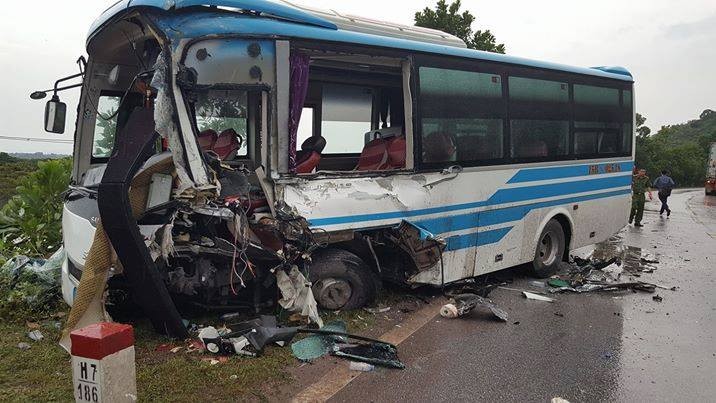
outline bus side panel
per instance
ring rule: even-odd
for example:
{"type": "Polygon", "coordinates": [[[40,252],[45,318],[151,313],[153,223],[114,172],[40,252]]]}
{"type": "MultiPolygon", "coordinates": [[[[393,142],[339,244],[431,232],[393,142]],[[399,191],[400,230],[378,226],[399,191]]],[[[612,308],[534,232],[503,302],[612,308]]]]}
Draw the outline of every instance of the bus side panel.
{"type": "Polygon", "coordinates": [[[573,212],[575,226],[570,247],[573,250],[585,246],[601,242],[609,238],[616,233],[627,224],[629,214],[631,206],[631,194],[617,196],[596,200],[586,201],[579,204],[578,210],[573,212]]]}

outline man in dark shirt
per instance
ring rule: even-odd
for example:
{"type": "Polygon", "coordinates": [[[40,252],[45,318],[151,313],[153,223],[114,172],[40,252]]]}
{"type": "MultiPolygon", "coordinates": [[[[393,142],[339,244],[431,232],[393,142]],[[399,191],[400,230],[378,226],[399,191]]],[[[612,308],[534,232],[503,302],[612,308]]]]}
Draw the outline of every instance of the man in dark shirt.
{"type": "Polygon", "coordinates": [[[667,214],[667,219],[670,215],[671,211],[668,206],[667,201],[668,198],[671,194],[672,189],[675,187],[675,183],[672,178],[668,177],[669,172],[666,170],[662,170],[661,175],[654,181],[653,186],[654,188],[658,189],[658,195],[659,199],[662,203],[660,211],[660,217],[666,210],[667,214]]]}

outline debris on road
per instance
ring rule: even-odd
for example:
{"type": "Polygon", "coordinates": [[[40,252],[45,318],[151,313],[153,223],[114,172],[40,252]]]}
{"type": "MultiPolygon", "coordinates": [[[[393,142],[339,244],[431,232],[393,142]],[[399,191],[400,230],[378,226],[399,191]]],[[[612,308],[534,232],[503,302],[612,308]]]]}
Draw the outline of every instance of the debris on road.
{"type": "Polygon", "coordinates": [[[355,371],[365,372],[369,372],[375,370],[375,366],[367,363],[351,361],[349,364],[349,369],[355,371]]]}
{"type": "MultiPolygon", "coordinates": [[[[633,269],[628,269],[624,263],[617,257],[613,257],[607,260],[603,260],[595,258],[584,259],[573,255],[573,264],[565,271],[554,276],[547,282],[551,287],[548,292],[553,293],[570,292],[579,293],[601,291],[611,291],[628,289],[653,293],[658,285],[641,281],[621,281],[622,272],[627,272],[630,276],[639,277],[634,274],[633,269]]],[[[640,266],[640,271],[653,272],[654,268],[640,266]]],[[[655,261],[655,259],[643,258],[649,261],[655,261]]]]}
{"type": "Polygon", "coordinates": [[[652,297],[653,300],[657,302],[661,302],[663,301],[663,297],[661,297],[661,296],[657,294],[652,297]]]}
{"type": "Polygon", "coordinates": [[[554,302],[554,299],[540,295],[525,291],[522,291],[522,293],[527,299],[536,300],[547,302],[554,302]]]}
{"type": "Polygon", "coordinates": [[[367,307],[363,309],[369,313],[374,314],[383,313],[387,312],[391,310],[391,307],[367,307]]]}
{"type": "MultiPolygon", "coordinates": [[[[331,353],[334,343],[344,340],[338,336],[328,335],[322,335],[314,334],[291,344],[292,354],[299,360],[305,362],[309,362],[331,353]]],[[[346,332],[346,324],[342,321],[333,321],[326,324],[323,329],[339,332],[346,332]]]]}
{"type": "Polygon", "coordinates": [[[475,294],[459,294],[451,296],[455,302],[444,305],[440,310],[441,317],[450,318],[455,318],[463,316],[470,312],[479,306],[483,306],[489,309],[494,316],[500,320],[506,322],[508,318],[508,314],[489,299],[480,296],[475,294]]]}
{"type": "Polygon", "coordinates": [[[41,341],[44,337],[44,336],[40,330],[34,330],[27,333],[28,337],[34,341],[39,342],[37,341],[41,341]]]}
{"type": "Polygon", "coordinates": [[[405,365],[399,359],[397,355],[397,349],[394,345],[382,342],[371,342],[360,344],[336,344],[331,354],[335,356],[346,358],[356,361],[389,368],[404,369],[405,365]]]}

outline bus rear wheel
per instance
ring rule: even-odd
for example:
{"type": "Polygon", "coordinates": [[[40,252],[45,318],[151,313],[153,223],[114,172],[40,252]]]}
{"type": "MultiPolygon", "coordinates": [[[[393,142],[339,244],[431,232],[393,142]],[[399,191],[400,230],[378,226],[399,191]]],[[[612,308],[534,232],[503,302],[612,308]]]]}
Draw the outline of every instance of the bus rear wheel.
{"type": "Polygon", "coordinates": [[[313,254],[309,272],[309,279],[312,283],[312,291],[320,307],[329,310],[348,310],[360,308],[371,302],[376,296],[378,287],[370,268],[363,260],[356,255],[343,249],[322,249],[313,254]]]}
{"type": "Polygon", "coordinates": [[[552,219],[547,223],[539,237],[535,253],[535,257],[532,263],[531,274],[539,278],[546,278],[556,273],[565,251],[566,244],[564,231],[560,223],[556,220],[552,219]]]}

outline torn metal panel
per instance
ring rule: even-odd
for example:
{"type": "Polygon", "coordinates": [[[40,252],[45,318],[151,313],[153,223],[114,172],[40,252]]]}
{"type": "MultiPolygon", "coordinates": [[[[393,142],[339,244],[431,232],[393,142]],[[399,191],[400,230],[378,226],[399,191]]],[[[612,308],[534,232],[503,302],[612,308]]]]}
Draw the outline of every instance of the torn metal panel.
{"type": "Polygon", "coordinates": [[[161,52],[154,66],[155,71],[154,76],[151,82],[151,86],[157,90],[157,96],[154,103],[154,112],[155,130],[162,138],[166,139],[172,154],[179,182],[177,191],[180,193],[193,186],[193,182],[189,176],[184,165],[184,156],[182,144],[178,131],[173,118],[175,112],[172,104],[170,92],[168,88],[168,65],[169,61],[165,52],[161,52]]]}
{"type": "Polygon", "coordinates": [[[446,246],[444,240],[440,239],[425,229],[408,221],[403,221],[398,227],[386,233],[386,237],[403,250],[412,258],[418,271],[425,271],[430,269],[440,262],[441,256],[446,246]]]}
{"type": "MultiPolygon", "coordinates": [[[[186,162],[194,180],[195,187],[202,189],[218,188],[216,181],[210,178],[195,137],[183,95],[177,81],[177,75],[175,74],[170,77],[171,87],[176,107],[182,112],[176,114],[179,124],[182,139],[183,147],[186,157],[186,162]]],[[[178,72],[181,67],[180,62],[181,52],[177,50],[171,53],[171,59],[172,67],[171,71],[178,72]]],[[[182,49],[188,44],[188,40],[182,40],[177,45],[178,49],[182,49]]]]}

